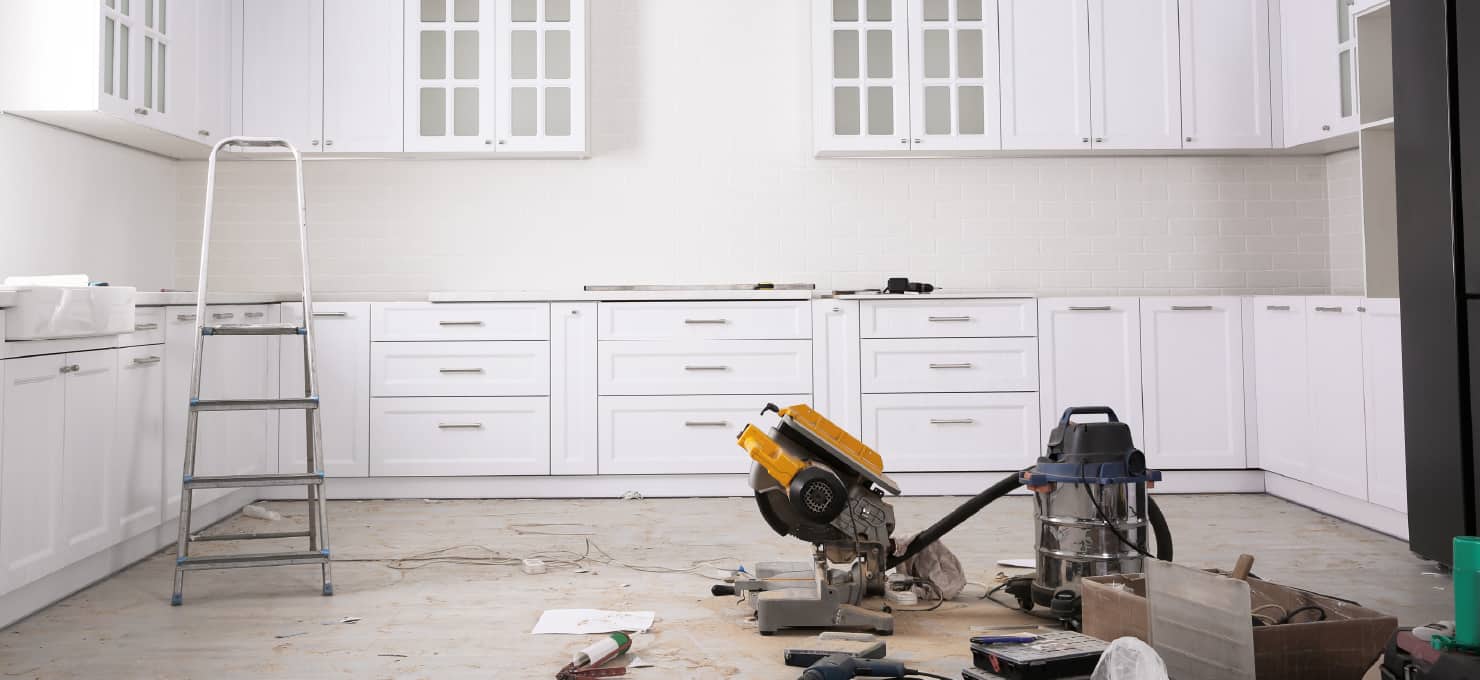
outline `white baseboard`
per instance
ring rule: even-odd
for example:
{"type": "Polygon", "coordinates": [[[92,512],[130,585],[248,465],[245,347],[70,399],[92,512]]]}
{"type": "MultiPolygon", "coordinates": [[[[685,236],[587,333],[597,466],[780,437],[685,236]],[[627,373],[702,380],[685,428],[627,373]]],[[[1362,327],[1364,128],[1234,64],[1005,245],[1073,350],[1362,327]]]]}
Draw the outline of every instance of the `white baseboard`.
{"type": "Polygon", "coordinates": [[[1319,487],[1271,472],[1264,472],[1267,493],[1277,497],[1353,523],[1361,525],[1402,540],[1409,540],[1408,514],[1319,487]]]}
{"type": "MultiPolygon", "coordinates": [[[[0,596],[0,628],[8,626],[72,594],[109,577],[166,547],[176,545],[178,519],[172,519],[162,525],[72,564],[43,578],[0,596]]],[[[255,489],[240,489],[192,511],[193,527],[205,527],[233,514],[256,497],[255,489]]],[[[168,606],[168,600],[162,600],[159,606],[168,606]]]]}
{"type": "MultiPolygon", "coordinates": [[[[324,486],[329,499],[385,499],[408,498],[469,499],[482,498],[617,498],[630,491],[636,491],[646,497],[723,497],[748,496],[752,493],[743,474],[699,474],[695,475],[634,475],[511,477],[413,477],[331,478],[324,486]]],[[[1259,470],[1167,471],[1164,480],[1156,485],[1156,493],[1260,493],[1265,489],[1264,474],[1259,470]]],[[[992,485],[1011,471],[962,473],[899,473],[890,475],[901,487],[905,495],[925,496],[948,495],[973,495],[992,485]]],[[[302,492],[292,489],[272,489],[263,491],[261,497],[271,499],[302,499],[302,492]]]]}

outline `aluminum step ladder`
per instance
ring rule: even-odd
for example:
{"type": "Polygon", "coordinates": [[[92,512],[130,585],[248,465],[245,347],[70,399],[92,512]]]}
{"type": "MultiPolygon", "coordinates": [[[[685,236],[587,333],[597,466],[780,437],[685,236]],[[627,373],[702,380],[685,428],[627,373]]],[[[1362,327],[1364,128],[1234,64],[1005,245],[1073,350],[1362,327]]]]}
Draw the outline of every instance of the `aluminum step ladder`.
{"type": "Polygon", "coordinates": [[[232,137],[219,140],[209,155],[196,311],[197,324],[184,457],[177,554],[171,605],[182,605],[184,578],[186,571],[303,564],[321,565],[323,596],[333,595],[325,499],[321,428],[318,416],[319,401],[316,368],[302,157],[297,149],[283,138],[232,137]],[[293,159],[296,173],[297,215],[302,265],[302,301],[305,312],[301,323],[206,324],[207,282],[213,211],[216,164],[221,150],[234,147],[287,149],[293,159]],[[208,411],[303,410],[306,420],[306,471],[301,473],[209,476],[195,476],[200,414],[208,411]],[[305,395],[298,398],[201,400],[202,366],[208,337],[298,335],[304,344],[305,395]],[[197,536],[190,532],[192,493],[198,489],[305,485],[309,509],[307,531],[298,531],[197,536]],[[308,548],[303,551],[192,557],[189,553],[192,542],[233,540],[308,538],[308,548]]]}

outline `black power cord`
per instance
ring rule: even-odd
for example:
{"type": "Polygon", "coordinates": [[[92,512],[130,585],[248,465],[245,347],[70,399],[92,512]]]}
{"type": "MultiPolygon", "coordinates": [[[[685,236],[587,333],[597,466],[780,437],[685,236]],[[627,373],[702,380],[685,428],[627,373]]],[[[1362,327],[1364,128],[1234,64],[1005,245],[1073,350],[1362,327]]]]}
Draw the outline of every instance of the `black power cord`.
{"type": "Polygon", "coordinates": [[[1099,519],[1111,533],[1117,537],[1123,544],[1128,545],[1141,555],[1148,558],[1155,559],[1157,558],[1148,552],[1138,544],[1131,542],[1108,518],[1100,502],[1090,490],[1090,484],[1085,475],[1085,464],[1081,463],[1081,471],[1080,480],[1087,496],[1096,510],[1099,519]]]}
{"type": "Polygon", "coordinates": [[[952,678],[912,669],[906,669],[907,675],[894,680],[907,680],[910,678],[926,678],[938,680],[953,680],[952,678]]]}

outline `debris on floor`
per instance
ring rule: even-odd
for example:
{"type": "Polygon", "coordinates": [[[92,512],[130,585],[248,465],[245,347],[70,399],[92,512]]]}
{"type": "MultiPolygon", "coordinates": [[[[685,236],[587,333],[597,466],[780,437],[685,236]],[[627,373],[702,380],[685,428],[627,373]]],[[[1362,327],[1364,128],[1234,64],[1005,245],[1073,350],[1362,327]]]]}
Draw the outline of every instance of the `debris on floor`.
{"type": "Polygon", "coordinates": [[[655,613],[650,611],[637,611],[627,612],[591,609],[556,609],[544,611],[530,634],[594,634],[618,632],[630,632],[643,633],[651,629],[655,619],[655,613]]]}
{"type": "Polygon", "coordinates": [[[250,518],[268,521],[279,521],[283,519],[282,515],[259,504],[251,504],[243,507],[241,513],[242,515],[250,518]]]}
{"type": "Polygon", "coordinates": [[[589,678],[605,677],[625,674],[625,667],[607,667],[606,665],[631,650],[632,640],[626,633],[615,632],[574,653],[570,661],[556,675],[557,680],[582,680],[589,678]]]}
{"type": "Polygon", "coordinates": [[[339,619],[335,619],[322,622],[322,625],[353,624],[362,620],[362,617],[347,616],[339,619]]]}
{"type": "Polygon", "coordinates": [[[621,497],[624,500],[644,500],[644,496],[640,492],[633,490],[635,491],[629,491],[624,493],[621,497]]]}

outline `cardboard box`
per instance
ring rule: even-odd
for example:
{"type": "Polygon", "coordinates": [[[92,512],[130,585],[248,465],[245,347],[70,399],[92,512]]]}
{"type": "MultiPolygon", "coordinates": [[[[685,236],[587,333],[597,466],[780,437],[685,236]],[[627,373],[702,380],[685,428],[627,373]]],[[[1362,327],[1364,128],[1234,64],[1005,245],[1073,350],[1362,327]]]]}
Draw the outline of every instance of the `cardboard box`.
{"type": "MultiPolygon", "coordinates": [[[[1358,680],[1367,672],[1397,628],[1397,619],[1362,607],[1261,580],[1250,579],[1251,609],[1267,604],[1276,604],[1288,611],[1306,605],[1318,605],[1328,613],[1325,621],[1254,627],[1254,637],[1256,670],[1259,680],[1358,680]]],[[[1118,575],[1086,578],[1081,581],[1083,612],[1083,633],[1108,641],[1128,636],[1151,643],[1145,579],[1141,574],[1118,575]]],[[[1306,621],[1309,614],[1302,614],[1297,620],[1306,621]]],[[[1269,608],[1260,613],[1274,613],[1269,608]]]]}

